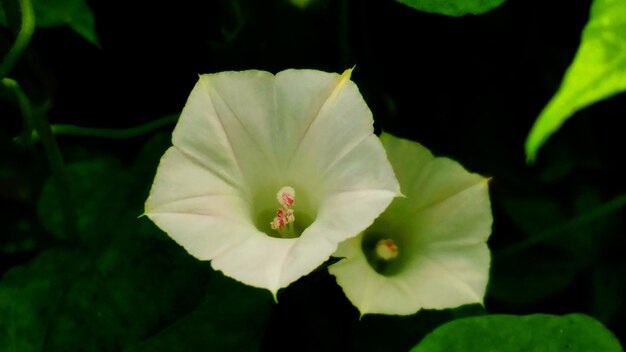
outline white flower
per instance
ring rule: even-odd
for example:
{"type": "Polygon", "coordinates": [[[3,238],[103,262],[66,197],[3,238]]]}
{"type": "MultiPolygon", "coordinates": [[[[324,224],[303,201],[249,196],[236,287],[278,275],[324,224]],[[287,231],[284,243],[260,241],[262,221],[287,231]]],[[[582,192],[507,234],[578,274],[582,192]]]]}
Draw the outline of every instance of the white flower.
{"type": "Polygon", "coordinates": [[[172,136],[173,145],[161,159],[150,195],[145,204],[145,214],[191,254],[202,260],[211,260],[212,267],[248,285],[269,289],[273,294],[318,267],[335,251],[338,243],[356,235],[369,226],[399,192],[399,187],[380,141],[373,133],[372,116],[356,86],[350,79],[350,69],[342,75],[312,70],[286,70],[274,75],[267,72],[253,70],[202,75],[192,91],[172,136]]]}
{"type": "Polygon", "coordinates": [[[438,309],[448,308],[470,303],[482,303],[488,279],[490,255],[486,242],[490,234],[492,221],[487,179],[475,174],[468,173],[460,164],[447,158],[435,157],[424,147],[417,143],[384,134],[380,137],[406,197],[395,199],[389,207],[368,229],[358,236],[341,243],[334,256],[346,257],[329,268],[346,295],[363,315],[369,313],[405,315],[412,314],[423,308],[438,309]]]}

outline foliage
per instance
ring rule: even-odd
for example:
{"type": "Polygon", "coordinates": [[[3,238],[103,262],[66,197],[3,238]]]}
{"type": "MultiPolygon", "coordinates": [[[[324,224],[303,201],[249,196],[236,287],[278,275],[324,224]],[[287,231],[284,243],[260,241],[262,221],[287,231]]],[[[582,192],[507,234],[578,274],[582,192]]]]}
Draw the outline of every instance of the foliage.
{"type": "Polygon", "coordinates": [[[477,15],[488,12],[502,4],[505,0],[441,0],[396,0],[401,3],[421,11],[450,16],[463,16],[469,14],[477,15]]]}
{"type": "Polygon", "coordinates": [[[460,319],[443,325],[425,337],[412,351],[416,352],[425,351],[431,352],[444,351],[491,351],[495,350],[508,351],[564,351],[581,352],[595,350],[610,352],[618,352],[622,351],[621,347],[615,337],[594,319],[582,314],[571,314],[560,317],[542,314],[536,314],[527,316],[494,315],[470,318],[460,319]]]}
{"type": "Polygon", "coordinates": [[[584,28],[579,48],[573,61],[566,71],[559,89],[541,112],[530,132],[525,145],[527,158],[531,162],[535,160],[538,150],[546,141],[564,122],[578,111],[594,103],[608,98],[626,90],[626,38],[624,34],[626,30],[626,3],[619,0],[594,0],[591,8],[589,21],[584,28]]]}
{"type": "Polygon", "coordinates": [[[468,350],[594,350],[621,351],[626,339],[626,248],[624,215],[626,188],[621,170],[623,151],[621,120],[626,110],[623,82],[626,29],[623,24],[625,8],[621,1],[597,0],[592,2],[550,1],[468,2],[436,17],[422,11],[443,12],[435,4],[450,6],[453,2],[422,2],[417,12],[398,2],[246,0],[178,3],[117,3],[92,1],[0,0],[0,203],[0,351],[131,351],[258,350],[347,351],[468,350]],[[328,271],[331,260],[277,293],[277,303],[267,291],[247,286],[211,269],[210,262],[197,260],[142,215],[160,158],[171,145],[171,130],[199,73],[254,69],[276,72],[289,68],[312,68],[336,73],[355,66],[352,78],[374,116],[376,130],[421,143],[438,156],[455,159],[469,171],[489,178],[489,190],[494,223],[489,241],[491,268],[484,303],[439,310],[424,309],[408,316],[360,314],[328,271]],[[539,111],[540,117],[527,145],[527,156],[543,153],[532,168],[524,162],[524,140],[539,111]]]}

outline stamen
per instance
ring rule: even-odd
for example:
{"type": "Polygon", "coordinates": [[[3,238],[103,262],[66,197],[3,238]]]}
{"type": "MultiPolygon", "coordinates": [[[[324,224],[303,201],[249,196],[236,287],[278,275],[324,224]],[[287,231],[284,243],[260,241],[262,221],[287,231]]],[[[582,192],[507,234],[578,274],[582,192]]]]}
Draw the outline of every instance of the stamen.
{"type": "Polygon", "coordinates": [[[375,250],[377,257],[385,261],[391,260],[397,257],[399,252],[398,248],[394,241],[390,239],[384,239],[379,241],[376,245],[375,250]]]}
{"type": "Polygon", "coordinates": [[[294,210],[292,209],[286,209],[285,216],[286,222],[289,223],[293,223],[295,220],[294,210]]]}
{"type": "Polygon", "coordinates": [[[284,231],[282,231],[286,226],[289,233],[285,235],[290,235],[293,231],[293,224],[295,221],[294,209],[292,209],[295,202],[295,191],[292,187],[286,186],[280,189],[277,194],[277,199],[282,207],[277,210],[276,215],[273,220],[270,224],[272,229],[278,231],[282,236],[284,231]]]}
{"type": "Polygon", "coordinates": [[[285,216],[283,209],[278,209],[277,212],[276,216],[270,224],[272,229],[277,230],[281,229],[286,225],[287,219],[285,216]]]}

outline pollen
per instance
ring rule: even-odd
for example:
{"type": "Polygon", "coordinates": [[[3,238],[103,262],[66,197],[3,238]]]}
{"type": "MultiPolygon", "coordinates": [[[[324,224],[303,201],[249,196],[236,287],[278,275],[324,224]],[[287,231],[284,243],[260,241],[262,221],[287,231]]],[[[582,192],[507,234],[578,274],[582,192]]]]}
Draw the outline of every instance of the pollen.
{"type": "Polygon", "coordinates": [[[289,186],[285,186],[280,189],[277,193],[276,198],[281,207],[277,210],[276,215],[270,224],[272,229],[281,232],[284,230],[288,232],[292,232],[293,224],[295,221],[294,209],[293,208],[295,201],[295,190],[289,186]]]}
{"type": "Polygon", "coordinates": [[[377,257],[385,261],[391,260],[397,257],[399,253],[398,247],[394,241],[390,239],[382,239],[376,244],[375,251],[377,257]]]}
{"type": "Polygon", "coordinates": [[[295,199],[295,191],[292,187],[288,186],[285,186],[280,189],[277,194],[277,199],[280,205],[281,204],[284,208],[288,209],[290,208],[294,205],[295,199]]]}

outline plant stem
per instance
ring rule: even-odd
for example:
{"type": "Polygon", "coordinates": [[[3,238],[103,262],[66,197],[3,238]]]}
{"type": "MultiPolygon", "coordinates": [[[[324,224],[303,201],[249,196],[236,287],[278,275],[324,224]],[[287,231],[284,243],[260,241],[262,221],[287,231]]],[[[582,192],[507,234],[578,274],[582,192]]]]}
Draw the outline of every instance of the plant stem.
{"type": "Polygon", "coordinates": [[[82,136],[103,138],[122,139],[134,137],[147,134],[162,127],[175,123],[179,119],[179,114],[172,114],[139,126],[123,129],[91,128],[65,124],[55,124],[51,125],[51,130],[54,135],[61,135],[82,136]]]}
{"type": "Polygon", "coordinates": [[[41,140],[49,164],[52,171],[54,181],[59,192],[59,197],[64,216],[65,231],[68,238],[75,238],[78,232],[76,210],[60,150],[53,135],[49,124],[45,116],[45,110],[34,107],[29,99],[22,90],[18,82],[8,78],[3,78],[1,83],[16,95],[19,108],[25,120],[32,125],[37,134],[41,140]]]}
{"type": "Polygon", "coordinates": [[[18,0],[22,14],[21,19],[21,26],[15,42],[7,54],[4,60],[0,66],[0,79],[4,78],[12,69],[21,55],[28,45],[31,39],[35,26],[35,18],[32,5],[30,0],[18,0]]]}

